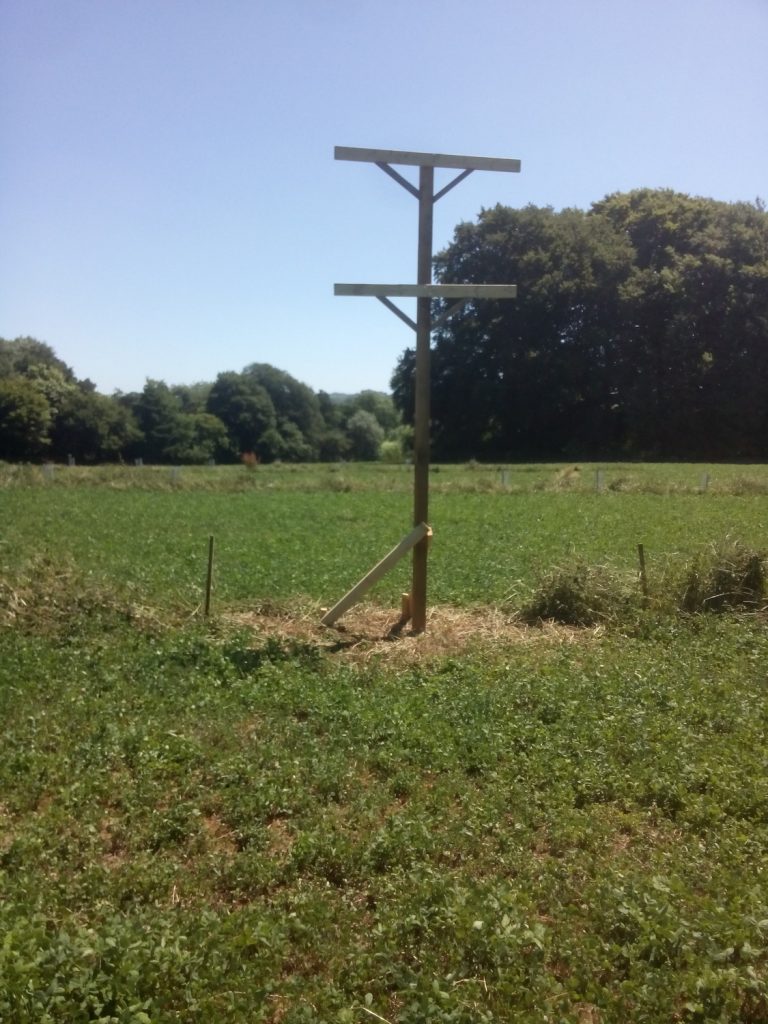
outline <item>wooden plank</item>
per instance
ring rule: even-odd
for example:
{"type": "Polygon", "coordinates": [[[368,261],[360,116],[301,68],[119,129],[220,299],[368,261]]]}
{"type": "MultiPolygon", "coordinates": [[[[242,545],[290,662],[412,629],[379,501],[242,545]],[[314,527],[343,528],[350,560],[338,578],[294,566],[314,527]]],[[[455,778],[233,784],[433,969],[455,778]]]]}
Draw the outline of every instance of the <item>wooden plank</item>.
{"type": "Polygon", "coordinates": [[[424,167],[434,167],[464,170],[483,170],[505,172],[520,172],[521,162],[517,159],[472,156],[464,155],[442,154],[336,146],[334,150],[334,158],[338,160],[394,164],[424,167]]]}
{"type": "Polygon", "coordinates": [[[422,284],[416,285],[337,283],[334,287],[334,296],[369,296],[378,297],[385,296],[423,298],[468,298],[501,299],[517,297],[517,286],[513,284],[422,284]]]}
{"type": "Polygon", "coordinates": [[[424,523],[420,523],[394,548],[376,565],[324,615],[320,622],[325,625],[331,625],[353,605],[406,554],[420,541],[431,533],[430,528],[424,523]]]}

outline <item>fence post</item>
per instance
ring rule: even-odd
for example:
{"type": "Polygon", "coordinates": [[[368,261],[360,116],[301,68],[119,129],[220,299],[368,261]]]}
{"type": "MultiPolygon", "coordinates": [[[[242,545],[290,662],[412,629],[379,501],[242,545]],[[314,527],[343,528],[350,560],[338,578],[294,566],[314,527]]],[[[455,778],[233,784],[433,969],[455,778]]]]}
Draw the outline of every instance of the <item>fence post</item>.
{"type": "Polygon", "coordinates": [[[208,617],[210,613],[212,582],[214,555],[214,536],[210,534],[209,538],[207,571],[204,606],[204,617],[208,617]]]}

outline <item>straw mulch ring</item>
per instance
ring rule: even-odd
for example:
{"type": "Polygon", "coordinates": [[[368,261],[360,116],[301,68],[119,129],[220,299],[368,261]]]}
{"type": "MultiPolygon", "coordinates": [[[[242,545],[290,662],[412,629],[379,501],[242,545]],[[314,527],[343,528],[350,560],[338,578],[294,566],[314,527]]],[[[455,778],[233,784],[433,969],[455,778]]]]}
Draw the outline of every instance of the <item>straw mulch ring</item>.
{"type": "Polygon", "coordinates": [[[531,627],[515,621],[501,609],[490,607],[459,608],[448,606],[435,606],[429,610],[426,632],[414,636],[409,625],[398,629],[398,615],[394,609],[366,603],[353,607],[332,627],[320,623],[323,612],[318,606],[281,608],[269,605],[250,612],[229,613],[225,619],[233,625],[253,632],[255,642],[268,639],[310,645],[333,656],[364,662],[373,659],[396,665],[407,665],[492,647],[576,644],[598,638],[604,631],[602,627],[591,629],[562,626],[551,622],[531,627]]]}

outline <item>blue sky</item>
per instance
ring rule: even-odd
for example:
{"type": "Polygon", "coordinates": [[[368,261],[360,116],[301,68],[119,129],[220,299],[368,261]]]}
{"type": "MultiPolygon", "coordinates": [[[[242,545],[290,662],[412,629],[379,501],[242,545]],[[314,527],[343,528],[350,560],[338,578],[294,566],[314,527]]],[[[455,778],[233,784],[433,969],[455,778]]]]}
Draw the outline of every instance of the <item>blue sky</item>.
{"type": "MultiPolygon", "coordinates": [[[[436,206],[435,250],[448,242],[457,223],[496,203],[586,207],[613,191],[659,186],[725,200],[768,198],[768,59],[768,0],[321,0],[0,0],[0,336],[31,335],[48,342],[80,377],[90,377],[102,392],[140,390],[146,377],[187,384],[257,361],[273,363],[319,390],[386,389],[398,356],[412,341],[411,331],[373,299],[333,298],[334,281],[413,283],[416,275],[416,201],[374,166],[333,161],[334,145],[515,157],[522,160],[521,174],[474,173],[436,206]]],[[[451,176],[437,171],[438,186],[451,176]]]]}

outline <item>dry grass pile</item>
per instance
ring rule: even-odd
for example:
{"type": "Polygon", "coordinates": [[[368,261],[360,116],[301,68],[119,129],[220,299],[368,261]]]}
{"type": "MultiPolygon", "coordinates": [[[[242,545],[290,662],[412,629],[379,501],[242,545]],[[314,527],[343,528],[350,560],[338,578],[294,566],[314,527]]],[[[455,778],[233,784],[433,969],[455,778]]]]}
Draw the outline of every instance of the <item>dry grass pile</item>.
{"type": "Polygon", "coordinates": [[[110,619],[130,620],[145,626],[159,624],[159,617],[151,609],[132,604],[107,584],[83,572],[69,560],[40,555],[13,572],[0,577],[0,625],[40,634],[65,632],[76,622],[98,618],[101,622],[110,619]]]}
{"type": "Polygon", "coordinates": [[[44,622],[51,626],[55,626],[71,616],[77,608],[81,613],[90,602],[84,593],[84,589],[76,571],[71,565],[56,563],[44,555],[32,560],[11,578],[0,579],[0,621],[8,625],[21,625],[44,622]]]}
{"type": "Polygon", "coordinates": [[[460,608],[448,606],[435,606],[429,610],[427,628],[423,634],[414,634],[407,624],[401,631],[396,628],[398,620],[395,610],[366,603],[353,607],[341,621],[331,627],[323,626],[320,621],[323,611],[316,605],[281,609],[267,605],[248,612],[230,613],[224,622],[252,631],[256,642],[281,641],[288,647],[298,644],[358,662],[374,660],[397,666],[427,662],[475,650],[506,645],[557,645],[582,643],[601,635],[602,629],[589,630],[572,628],[551,622],[537,623],[537,629],[518,621],[502,609],[491,607],[460,608]]]}
{"type": "Polygon", "coordinates": [[[727,539],[719,544],[713,545],[694,560],[684,575],[680,596],[680,607],[687,612],[721,612],[731,610],[763,610],[766,604],[766,557],[764,553],[750,548],[737,541],[727,539]]]}
{"type": "Polygon", "coordinates": [[[530,599],[520,611],[519,616],[524,623],[534,624],[550,621],[576,627],[589,627],[621,621],[636,604],[638,596],[610,568],[579,563],[574,566],[555,569],[545,576],[530,599]]]}

